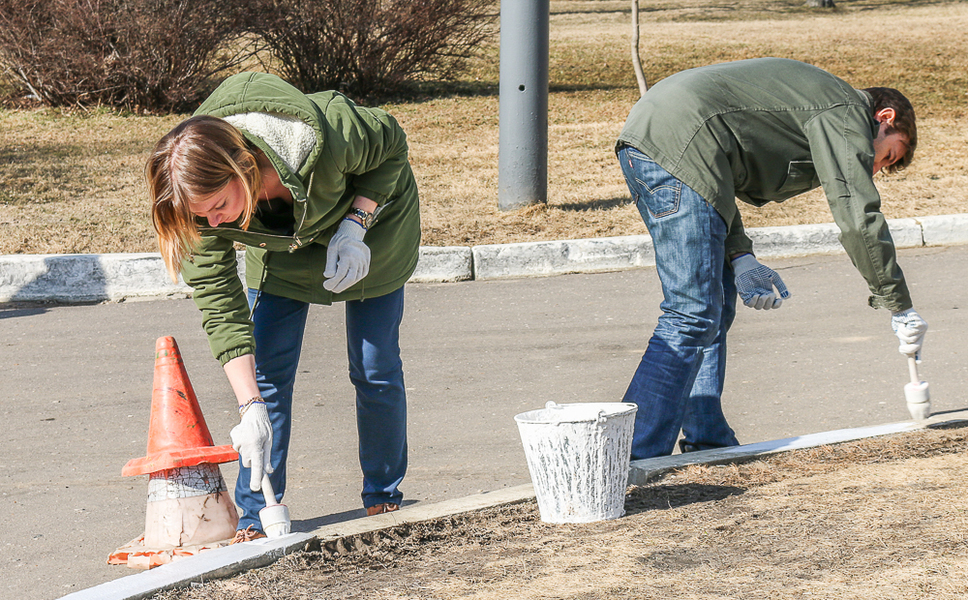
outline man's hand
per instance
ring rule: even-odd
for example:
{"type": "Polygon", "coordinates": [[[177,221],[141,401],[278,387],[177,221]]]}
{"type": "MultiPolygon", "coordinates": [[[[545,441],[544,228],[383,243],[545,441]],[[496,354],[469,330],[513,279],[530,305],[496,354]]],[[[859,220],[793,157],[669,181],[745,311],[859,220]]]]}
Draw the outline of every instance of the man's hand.
{"type": "Polygon", "coordinates": [[[362,279],[368,274],[370,262],[370,251],[363,241],[366,230],[358,223],[351,219],[343,219],[336,233],[332,237],[327,252],[326,266],[323,274],[326,279],[323,283],[324,288],[335,293],[344,291],[362,279]]]}
{"type": "Polygon", "coordinates": [[[906,355],[913,355],[916,359],[920,359],[920,353],[928,326],[921,316],[912,308],[906,310],[892,313],[891,325],[900,342],[899,352],[906,355]]]}
{"type": "Polygon", "coordinates": [[[264,401],[250,404],[243,412],[240,423],[232,429],[230,435],[233,442],[233,447],[240,455],[242,465],[250,469],[250,489],[254,492],[261,490],[263,473],[272,473],[273,469],[271,465],[272,429],[264,401]]]}
{"type": "Polygon", "coordinates": [[[744,254],[734,258],[731,262],[734,272],[737,291],[746,307],[762,310],[779,308],[782,304],[783,299],[789,298],[791,295],[779,275],[774,271],[758,262],[752,254],[744,254]],[[775,286],[778,295],[773,292],[775,286]]]}

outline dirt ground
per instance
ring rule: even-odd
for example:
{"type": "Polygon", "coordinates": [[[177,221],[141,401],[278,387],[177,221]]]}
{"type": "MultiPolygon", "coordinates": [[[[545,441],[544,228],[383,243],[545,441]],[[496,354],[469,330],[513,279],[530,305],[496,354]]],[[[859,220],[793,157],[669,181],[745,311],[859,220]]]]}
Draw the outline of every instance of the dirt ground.
{"type": "Polygon", "coordinates": [[[313,551],[294,554],[270,566],[227,579],[156,595],[156,600],[315,599],[561,599],[588,600],[764,598],[951,599],[968,597],[968,505],[965,501],[968,431],[965,426],[933,429],[784,454],[741,464],[692,467],[668,474],[648,485],[628,489],[625,518],[579,526],[541,523],[534,501],[505,506],[341,540],[313,551]]]}

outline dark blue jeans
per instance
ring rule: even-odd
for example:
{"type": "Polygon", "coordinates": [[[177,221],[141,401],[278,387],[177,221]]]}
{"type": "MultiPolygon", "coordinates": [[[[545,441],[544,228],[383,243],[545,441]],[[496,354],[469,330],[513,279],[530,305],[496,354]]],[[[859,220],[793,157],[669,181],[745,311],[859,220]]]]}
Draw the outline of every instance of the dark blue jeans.
{"type": "Polygon", "coordinates": [[[725,376],[726,336],[735,316],[736,294],[733,271],[725,255],[726,223],[716,210],[697,193],[642,153],[628,146],[619,150],[618,156],[628,187],[653,240],[657,271],[663,290],[662,312],[646,351],[623,398],[638,405],[631,454],[633,460],[671,454],[681,429],[683,450],[697,450],[736,445],[738,441],[722,413],[721,398],[725,376]]]}
{"type": "MultiPolygon", "coordinates": [[[[363,474],[362,500],[365,507],[387,502],[402,503],[402,494],[398,489],[407,469],[406,400],[399,344],[399,332],[404,306],[404,287],[389,294],[365,300],[345,302],[347,351],[350,378],[356,389],[357,420],[360,462],[363,474]]],[[[286,488],[286,466],[291,431],[292,393],[310,304],[249,289],[250,306],[258,299],[254,311],[257,381],[267,407],[273,431],[272,465],[275,471],[270,477],[277,500],[281,501],[286,488]]],[[[239,529],[249,526],[261,530],[258,513],[265,505],[262,493],[249,490],[250,471],[240,464],[240,471],[235,491],[236,504],[241,510],[239,529]]]]}

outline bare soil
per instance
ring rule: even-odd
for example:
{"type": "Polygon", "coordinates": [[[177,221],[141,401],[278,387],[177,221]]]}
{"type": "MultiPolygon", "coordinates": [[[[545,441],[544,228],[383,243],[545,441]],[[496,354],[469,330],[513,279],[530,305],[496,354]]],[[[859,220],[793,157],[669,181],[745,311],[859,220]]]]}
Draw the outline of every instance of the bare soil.
{"type": "Polygon", "coordinates": [[[965,502],[968,428],[930,429],[834,446],[791,452],[740,464],[689,467],[666,475],[649,485],[628,489],[625,518],[579,526],[541,523],[534,501],[510,505],[345,539],[287,557],[270,566],[231,578],[159,594],[156,600],[317,599],[548,599],[601,600],[758,598],[963,599],[968,595],[968,506],[965,502]]]}

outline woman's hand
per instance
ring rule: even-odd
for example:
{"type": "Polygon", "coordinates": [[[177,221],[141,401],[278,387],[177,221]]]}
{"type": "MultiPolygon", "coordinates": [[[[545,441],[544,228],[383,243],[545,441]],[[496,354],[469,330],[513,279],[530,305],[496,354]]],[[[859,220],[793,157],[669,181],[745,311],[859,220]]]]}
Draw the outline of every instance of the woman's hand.
{"type": "Polygon", "coordinates": [[[241,422],[231,430],[231,436],[233,443],[233,448],[239,453],[241,462],[244,467],[250,468],[250,489],[254,492],[259,491],[262,485],[263,473],[272,473],[273,469],[271,465],[272,429],[265,403],[260,399],[253,398],[243,410],[241,416],[241,422]]]}
{"type": "MultiPolygon", "coordinates": [[[[332,237],[328,248],[323,286],[327,290],[337,293],[344,291],[361,280],[368,274],[370,263],[370,251],[363,241],[368,225],[351,213],[341,223],[337,231],[332,237]]],[[[363,196],[356,196],[352,207],[372,214],[376,209],[377,203],[363,196]]]]}
{"type": "Polygon", "coordinates": [[[327,290],[337,293],[344,291],[361,280],[368,274],[370,261],[370,250],[363,242],[363,238],[366,232],[362,225],[355,220],[346,218],[341,223],[337,231],[333,236],[328,247],[323,286],[327,290]]]}
{"type": "Polygon", "coordinates": [[[273,473],[271,464],[272,430],[266,406],[261,397],[256,378],[254,354],[246,354],[227,361],[223,368],[236,396],[240,411],[241,422],[230,431],[234,449],[239,452],[242,465],[251,469],[250,487],[251,491],[260,491],[263,473],[273,473]]]}

